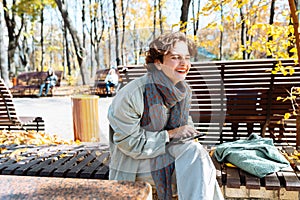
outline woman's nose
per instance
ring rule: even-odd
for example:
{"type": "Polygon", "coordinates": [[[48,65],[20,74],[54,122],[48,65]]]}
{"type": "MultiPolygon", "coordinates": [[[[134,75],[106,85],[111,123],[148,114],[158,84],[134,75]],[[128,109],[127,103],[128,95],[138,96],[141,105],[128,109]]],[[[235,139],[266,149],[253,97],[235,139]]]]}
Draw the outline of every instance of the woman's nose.
{"type": "Polygon", "coordinates": [[[184,58],[186,57],[181,57],[180,62],[181,65],[186,65],[190,63],[190,59],[184,58]]]}

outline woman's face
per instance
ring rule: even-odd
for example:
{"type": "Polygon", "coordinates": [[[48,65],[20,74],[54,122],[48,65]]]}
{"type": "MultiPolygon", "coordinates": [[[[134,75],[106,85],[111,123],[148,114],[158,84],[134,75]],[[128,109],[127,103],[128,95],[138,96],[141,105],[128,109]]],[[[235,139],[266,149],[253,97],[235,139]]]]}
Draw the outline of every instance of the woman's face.
{"type": "Polygon", "coordinates": [[[163,59],[163,63],[160,63],[160,65],[158,65],[158,69],[162,70],[165,75],[174,83],[174,85],[181,81],[183,81],[186,77],[187,73],[188,73],[191,66],[190,60],[190,56],[187,44],[182,41],[178,41],[175,45],[173,49],[166,55],[165,55],[163,59]]]}

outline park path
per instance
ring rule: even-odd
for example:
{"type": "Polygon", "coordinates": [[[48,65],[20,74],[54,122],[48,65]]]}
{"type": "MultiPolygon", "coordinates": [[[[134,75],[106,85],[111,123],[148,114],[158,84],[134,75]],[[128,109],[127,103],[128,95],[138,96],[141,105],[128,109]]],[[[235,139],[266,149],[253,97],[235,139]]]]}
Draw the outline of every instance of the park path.
{"type": "MultiPolygon", "coordinates": [[[[39,116],[43,118],[45,122],[45,132],[51,134],[56,134],[61,138],[67,140],[74,139],[73,123],[72,108],[72,99],[70,95],[66,97],[53,97],[31,98],[14,98],[14,101],[17,113],[20,116],[39,116]]],[[[112,101],[113,97],[99,97],[98,108],[99,117],[100,137],[100,142],[108,144],[108,137],[109,123],[107,119],[107,114],[108,108],[112,101]]]]}

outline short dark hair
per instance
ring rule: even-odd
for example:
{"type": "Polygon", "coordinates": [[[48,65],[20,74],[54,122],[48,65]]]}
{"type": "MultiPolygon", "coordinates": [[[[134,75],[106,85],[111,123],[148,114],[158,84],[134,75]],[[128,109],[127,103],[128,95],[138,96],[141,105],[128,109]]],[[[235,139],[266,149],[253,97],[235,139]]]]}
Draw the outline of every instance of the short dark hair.
{"type": "Polygon", "coordinates": [[[168,54],[174,47],[176,43],[182,41],[186,43],[188,47],[190,55],[194,57],[196,50],[196,46],[194,42],[191,39],[187,38],[185,34],[181,32],[173,32],[169,33],[166,33],[161,35],[152,41],[149,46],[149,50],[146,53],[146,64],[154,63],[156,59],[163,63],[163,59],[164,55],[168,54]]]}

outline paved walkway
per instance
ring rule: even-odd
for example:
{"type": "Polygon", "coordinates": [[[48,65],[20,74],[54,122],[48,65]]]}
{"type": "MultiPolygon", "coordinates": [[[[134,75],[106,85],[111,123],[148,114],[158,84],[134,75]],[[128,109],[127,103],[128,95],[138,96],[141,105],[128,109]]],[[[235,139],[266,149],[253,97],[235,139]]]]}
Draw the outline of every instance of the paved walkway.
{"type": "MultiPolygon", "coordinates": [[[[45,132],[51,134],[55,134],[64,139],[74,139],[73,123],[72,108],[72,99],[69,95],[68,97],[54,97],[32,98],[14,98],[14,102],[16,107],[17,113],[20,116],[39,116],[43,118],[45,122],[45,132]]],[[[108,108],[112,101],[113,97],[100,97],[98,106],[99,110],[100,142],[108,144],[108,133],[109,123],[107,119],[107,112],[108,108]]]]}

